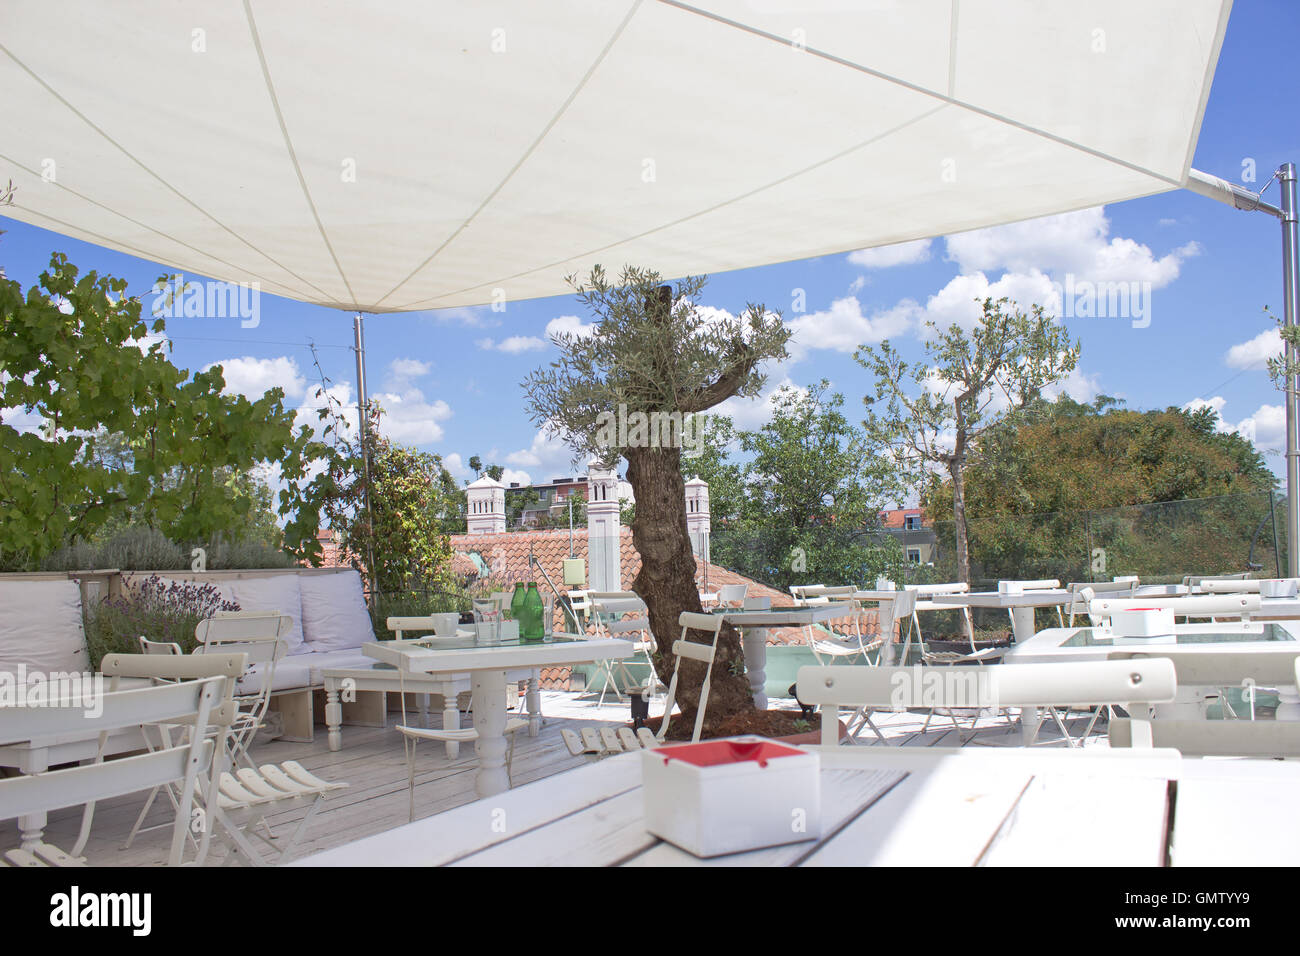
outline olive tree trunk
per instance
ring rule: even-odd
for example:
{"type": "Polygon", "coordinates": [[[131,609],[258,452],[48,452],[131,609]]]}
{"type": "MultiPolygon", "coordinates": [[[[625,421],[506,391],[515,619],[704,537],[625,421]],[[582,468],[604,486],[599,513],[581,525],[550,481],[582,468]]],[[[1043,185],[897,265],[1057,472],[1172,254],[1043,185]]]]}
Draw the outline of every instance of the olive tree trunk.
{"type": "MultiPolygon", "coordinates": [[[[679,448],[628,448],[623,451],[628,463],[627,477],[633,489],[636,505],[635,519],[632,526],[633,540],[641,559],[641,567],[633,583],[633,590],[647,605],[651,630],[660,651],[655,655],[655,668],[666,686],[670,681],[675,661],[671,646],[682,634],[677,617],[684,611],[703,613],[695,578],[696,564],[687,530],[684,482],[681,472],[679,448]]],[[[742,646],[737,629],[727,624],[721,631],[711,679],[706,718],[708,726],[754,706],[744,671],[742,646]]],[[[673,721],[694,722],[706,669],[701,662],[683,660],[675,699],[683,714],[673,721]]],[[[700,641],[705,637],[692,631],[686,639],[700,641]]]]}

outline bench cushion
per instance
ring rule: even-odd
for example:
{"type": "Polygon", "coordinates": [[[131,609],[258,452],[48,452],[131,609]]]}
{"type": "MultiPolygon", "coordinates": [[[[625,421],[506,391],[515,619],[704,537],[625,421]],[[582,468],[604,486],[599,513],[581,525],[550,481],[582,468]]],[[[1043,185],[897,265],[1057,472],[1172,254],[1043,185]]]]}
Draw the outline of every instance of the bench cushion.
{"type": "Polygon", "coordinates": [[[301,595],[303,631],[307,650],[318,653],[359,648],[362,644],[375,640],[371,619],[365,601],[361,578],[356,570],[349,569],[335,573],[305,573],[298,576],[301,595]]]}
{"type": "MultiPolygon", "coordinates": [[[[370,667],[376,662],[356,649],[339,651],[301,654],[286,657],[277,663],[272,683],[272,693],[300,688],[323,687],[322,669],[337,667],[370,667]]],[[[266,668],[266,664],[253,664],[238,683],[237,688],[239,693],[251,693],[260,685],[259,670],[266,668]]]]}
{"type": "Polygon", "coordinates": [[[302,604],[298,576],[294,574],[280,574],[261,577],[242,577],[227,582],[233,597],[243,611],[275,611],[293,618],[293,627],[283,636],[288,646],[287,653],[291,655],[302,653],[305,644],[302,623],[302,604]]]}
{"type": "Polygon", "coordinates": [[[89,670],[89,659],[83,627],[80,587],[74,580],[0,580],[0,671],[16,673],[21,663],[29,673],[84,672],[89,670]]]}

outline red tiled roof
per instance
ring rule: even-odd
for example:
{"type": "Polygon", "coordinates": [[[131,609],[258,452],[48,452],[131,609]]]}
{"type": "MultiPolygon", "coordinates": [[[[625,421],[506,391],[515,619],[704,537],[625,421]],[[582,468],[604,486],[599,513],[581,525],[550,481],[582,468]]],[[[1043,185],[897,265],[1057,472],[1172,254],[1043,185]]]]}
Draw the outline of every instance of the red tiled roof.
{"type": "Polygon", "coordinates": [[[928,517],[924,517],[921,508],[912,508],[908,509],[894,509],[881,512],[881,526],[887,529],[904,529],[905,517],[912,516],[921,518],[922,527],[930,527],[933,523],[928,517]]]}

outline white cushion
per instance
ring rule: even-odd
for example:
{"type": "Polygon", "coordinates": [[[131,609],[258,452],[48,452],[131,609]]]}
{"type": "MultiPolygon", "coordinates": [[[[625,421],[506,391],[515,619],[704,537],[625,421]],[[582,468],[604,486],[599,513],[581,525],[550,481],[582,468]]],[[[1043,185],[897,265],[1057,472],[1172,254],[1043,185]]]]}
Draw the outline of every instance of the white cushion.
{"type": "Polygon", "coordinates": [[[275,611],[293,618],[293,626],[288,633],[281,635],[288,645],[287,654],[300,653],[304,646],[302,623],[302,604],[298,578],[295,574],[286,573],[261,577],[239,578],[226,582],[231,590],[233,598],[243,611],[275,611]]]}
{"type": "Polygon", "coordinates": [[[305,573],[298,577],[301,595],[303,630],[308,649],[316,653],[358,648],[363,644],[375,640],[371,619],[365,603],[361,579],[357,570],[350,569],[337,573],[305,573]]]}
{"type": "Polygon", "coordinates": [[[19,663],[25,665],[28,673],[83,672],[89,671],[89,658],[84,634],[79,584],[71,580],[20,580],[0,581],[0,671],[17,673],[19,663]]]}

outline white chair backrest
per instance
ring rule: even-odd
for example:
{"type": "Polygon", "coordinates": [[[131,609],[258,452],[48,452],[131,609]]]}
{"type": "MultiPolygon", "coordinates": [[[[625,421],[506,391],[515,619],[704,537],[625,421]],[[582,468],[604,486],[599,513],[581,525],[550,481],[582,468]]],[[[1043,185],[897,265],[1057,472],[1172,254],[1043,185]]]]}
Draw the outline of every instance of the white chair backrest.
{"type": "Polygon", "coordinates": [[[1156,657],[1172,660],[1179,686],[1241,687],[1249,680],[1259,687],[1273,687],[1295,683],[1300,662],[1300,644],[1289,649],[1285,645],[1295,642],[1267,642],[1283,645],[1275,648],[1259,645],[1242,647],[1230,651],[1206,650],[1204,645],[1167,645],[1160,651],[1114,650],[1107,655],[1109,660],[1141,660],[1156,657]]]}
{"type": "Polygon", "coordinates": [[[905,589],[896,593],[897,597],[892,600],[893,614],[895,621],[902,621],[914,613],[918,599],[918,591],[905,589]]]}
{"type": "Polygon", "coordinates": [[[1136,579],[1132,581],[1116,582],[1071,582],[1067,587],[1077,596],[1085,589],[1089,589],[1093,592],[1093,596],[1099,596],[1115,598],[1133,595],[1138,583],[1136,579]]]}
{"type": "Polygon", "coordinates": [[[744,584],[733,584],[731,585],[725,585],[720,588],[718,594],[718,603],[724,605],[738,605],[743,602],[747,594],[748,586],[744,584]]]}
{"type": "Polygon", "coordinates": [[[634,600],[641,601],[640,597],[634,591],[615,591],[603,592],[592,590],[587,591],[588,598],[594,602],[608,600],[634,600]]]}
{"type": "Polygon", "coordinates": [[[1240,572],[1236,573],[1215,575],[1185,575],[1182,581],[1183,585],[1190,587],[1194,587],[1201,586],[1208,582],[1215,581],[1221,581],[1244,580],[1249,578],[1249,572],[1240,572]]]}
{"type": "Polygon", "coordinates": [[[754,597],[745,597],[742,604],[742,610],[771,610],[771,596],[756,596],[754,597]]]}
{"type": "Polygon", "coordinates": [[[629,613],[644,613],[647,609],[645,603],[638,598],[616,598],[593,600],[592,605],[593,609],[606,618],[616,618],[629,613]]]}
{"type": "Polygon", "coordinates": [[[922,598],[935,595],[942,595],[968,593],[970,589],[970,584],[963,582],[944,583],[913,585],[905,585],[905,590],[912,591],[922,598]]]}
{"type": "Polygon", "coordinates": [[[280,639],[293,628],[293,618],[278,612],[242,611],[238,612],[220,612],[198,623],[195,633],[200,646],[195,652],[199,654],[223,653],[235,649],[247,654],[250,664],[279,661],[287,651],[287,641],[280,639]]]}
{"type": "Polygon", "coordinates": [[[1236,580],[1208,580],[1202,582],[1201,587],[1208,594],[1260,593],[1260,580],[1234,579],[1236,580]]]}
{"type": "Polygon", "coordinates": [[[1171,609],[1176,617],[1247,617],[1260,611],[1261,601],[1259,595],[1236,594],[1176,597],[1149,597],[1125,599],[1117,598],[1100,598],[1089,602],[1089,613],[1097,617],[1108,618],[1117,611],[1152,609],[1171,609]]]}
{"type": "Polygon", "coordinates": [[[179,644],[172,642],[154,642],[140,635],[138,639],[141,654],[150,655],[181,655],[183,652],[179,644]]]}
{"type": "Polygon", "coordinates": [[[122,678],[147,678],[159,681],[194,681],[217,677],[227,681],[217,705],[208,717],[211,726],[229,726],[238,711],[232,700],[237,680],[246,670],[249,663],[247,653],[227,652],[201,655],[121,654],[106,654],[101,662],[101,673],[111,680],[110,688],[115,692],[122,678]]]}
{"type": "Polygon", "coordinates": [[[836,586],[834,587],[828,587],[823,590],[822,594],[833,599],[837,598],[841,599],[850,598],[856,593],[857,589],[855,586],[836,586]]]}

